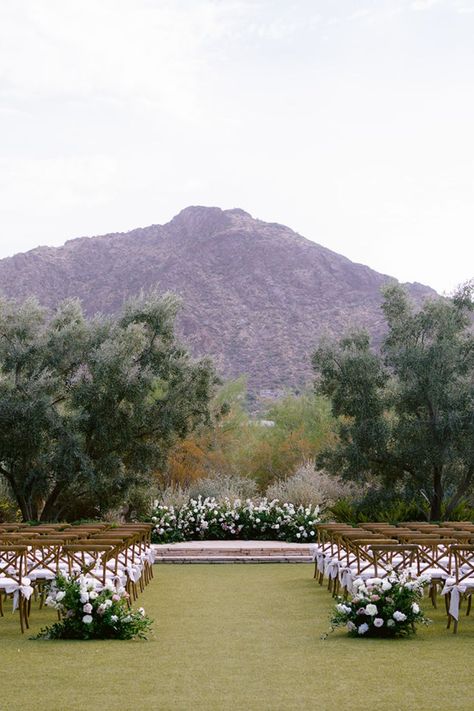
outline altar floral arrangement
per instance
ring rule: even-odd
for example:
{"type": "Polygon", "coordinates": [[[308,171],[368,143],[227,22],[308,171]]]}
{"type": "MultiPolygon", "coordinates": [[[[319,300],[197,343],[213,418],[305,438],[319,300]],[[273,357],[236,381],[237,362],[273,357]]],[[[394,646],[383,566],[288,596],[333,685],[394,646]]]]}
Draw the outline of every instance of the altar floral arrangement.
{"type": "Polygon", "coordinates": [[[85,576],[74,578],[58,576],[50,584],[45,604],[57,610],[60,618],[58,622],[41,630],[35,639],[114,639],[127,640],[135,638],[145,639],[152,622],[146,615],[143,607],[134,612],[130,607],[129,596],[124,588],[116,589],[112,583],[101,586],[94,580],[85,576]]]}
{"type": "Polygon", "coordinates": [[[151,521],[154,525],[153,540],[157,543],[179,542],[194,539],[245,539],[280,540],[304,543],[315,541],[317,536],[316,525],[320,519],[318,507],[295,506],[291,503],[281,503],[277,500],[258,499],[236,500],[225,499],[218,502],[215,498],[198,496],[180,507],[167,506],[156,503],[151,521]]]}
{"type": "Polygon", "coordinates": [[[429,624],[420,606],[425,586],[430,582],[427,576],[413,577],[408,570],[398,573],[393,571],[385,578],[355,579],[352,595],[347,601],[339,597],[331,623],[335,627],[345,626],[352,637],[389,637],[406,636],[416,632],[416,624],[429,624]]]}

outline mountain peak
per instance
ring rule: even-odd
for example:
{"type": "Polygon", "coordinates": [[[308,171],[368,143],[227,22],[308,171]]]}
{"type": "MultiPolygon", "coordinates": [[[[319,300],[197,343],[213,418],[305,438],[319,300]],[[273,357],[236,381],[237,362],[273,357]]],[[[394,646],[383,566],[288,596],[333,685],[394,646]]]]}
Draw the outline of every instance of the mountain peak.
{"type": "Polygon", "coordinates": [[[198,206],[189,206],[180,211],[166,226],[196,236],[203,235],[208,236],[220,231],[228,229],[232,227],[243,219],[253,221],[252,216],[248,213],[240,208],[236,208],[224,210],[218,207],[198,206]]]}

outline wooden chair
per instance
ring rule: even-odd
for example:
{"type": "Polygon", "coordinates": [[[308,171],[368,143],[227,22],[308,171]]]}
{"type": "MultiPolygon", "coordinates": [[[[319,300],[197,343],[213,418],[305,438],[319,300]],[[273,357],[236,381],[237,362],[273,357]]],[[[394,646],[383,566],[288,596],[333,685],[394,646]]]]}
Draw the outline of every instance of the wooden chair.
{"type": "Polygon", "coordinates": [[[392,542],[386,543],[377,543],[370,545],[370,551],[373,556],[375,572],[375,577],[384,577],[388,575],[392,572],[400,572],[406,568],[418,571],[418,546],[414,544],[396,544],[392,542]]]}
{"type": "Polygon", "coordinates": [[[21,633],[24,633],[25,629],[29,627],[28,616],[28,602],[33,592],[32,588],[27,577],[26,559],[27,547],[23,545],[6,545],[0,544],[0,616],[4,617],[2,595],[11,596],[13,600],[13,610],[18,609],[19,613],[21,633]]]}
{"type": "Polygon", "coordinates": [[[470,614],[472,599],[472,595],[474,592],[474,545],[455,544],[450,547],[450,552],[454,559],[454,579],[448,580],[444,592],[446,595],[446,606],[448,617],[447,628],[449,629],[453,621],[453,633],[456,634],[458,630],[459,615],[463,599],[468,599],[468,605],[466,615],[470,614]]]}

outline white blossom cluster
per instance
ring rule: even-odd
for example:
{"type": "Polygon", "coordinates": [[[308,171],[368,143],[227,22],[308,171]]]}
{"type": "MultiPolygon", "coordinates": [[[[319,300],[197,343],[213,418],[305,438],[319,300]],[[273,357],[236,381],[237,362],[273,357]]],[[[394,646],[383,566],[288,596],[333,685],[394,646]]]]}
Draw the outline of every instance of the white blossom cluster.
{"type": "Polygon", "coordinates": [[[396,634],[400,631],[414,631],[414,622],[427,622],[423,615],[418,602],[422,597],[424,588],[431,578],[425,575],[415,576],[409,568],[398,572],[392,571],[384,578],[375,577],[367,579],[358,578],[352,583],[353,593],[351,599],[347,601],[340,601],[336,606],[336,613],[333,623],[338,626],[344,623],[349,633],[361,635],[377,632],[383,634],[386,629],[388,634],[396,634]]]}
{"type": "MultiPolygon", "coordinates": [[[[117,587],[110,581],[106,581],[105,586],[99,585],[97,581],[82,574],[77,580],[79,588],[79,603],[81,606],[82,622],[87,625],[92,624],[95,615],[103,616],[108,609],[112,607],[114,602],[118,602],[123,598],[128,598],[128,594],[123,586],[117,587]],[[98,605],[93,604],[104,590],[110,591],[112,598],[106,598],[98,605]]],[[[66,591],[58,586],[54,580],[50,586],[48,594],[45,601],[46,605],[55,609],[69,617],[75,611],[65,609],[63,602],[66,595],[66,591]]],[[[116,615],[116,622],[118,618],[116,615]]]]}
{"type": "Polygon", "coordinates": [[[296,506],[291,503],[281,503],[277,499],[270,501],[265,498],[260,499],[232,500],[226,498],[218,502],[215,498],[198,496],[179,508],[157,504],[152,519],[154,526],[154,538],[156,542],[170,542],[196,539],[249,539],[280,540],[301,542],[314,541],[317,535],[316,526],[319,520],[319,507],[296,506]]]}

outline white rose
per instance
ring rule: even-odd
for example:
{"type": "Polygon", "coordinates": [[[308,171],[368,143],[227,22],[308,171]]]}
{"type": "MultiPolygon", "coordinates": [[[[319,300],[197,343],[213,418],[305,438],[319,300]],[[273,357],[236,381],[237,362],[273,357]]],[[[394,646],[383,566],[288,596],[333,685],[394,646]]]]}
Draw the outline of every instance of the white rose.
{"type": "Polygon", "coordinates": [[[395,623],[394,620],[390,619],[387,622],[387,627],[394,627],[395,623]]]}
{"type": "Polygon", "coordinates": [[[412,610],[414,614],[418,614],[420,612],[420,608],[418,604],[417,603],[413,603],[412,606],[412,610]]]}
{"type": "Polygon", "coordinates": [[[365,608],[366,614],[370,616],[375,616],[378,612],[376,605],[372,604],[368,604],[365,608]]]}
{"type": "Polygon", "coordinates": [[[362,635],[366,633],[369,629],[369,628],[368,624],[364,623],[358,627],[358,634],[362,635]]]}
{"type": "Polygon", "coordinates": [[[83,605],[83,612],[89,615],[92,612],[93,608],[91,604],[89,603],[87,603],[83,605]]]}
{"type": "Polygon", "coordinates": [[[373,622],[375,627],[379,628],[383,626],[384,622],[385,621],[381,618],[375,618],[373,622]]]}
{"type": "Polygon", "coordinates": [[[89,593],[89,599],[92,600],[96,599],[98,597],[98,593],[94,590],[89,593]]]}
{"type": "Polygon", "coordinates": [[[87,614],[83,616],[82,621],[85,624],[91,624],[93,620],[92,616],[88,614],[87,614]]]}
{"type": "Polygon", "coordinates": [[[88,602],[89,600],[89,593],[87,592],[82,592],[80,596],[80,602],[84,604],[88,602]]]}
{"type": "Polygon", "coordinates": [[[118,616],[116,615],[111,615],[110,620],[114,623],[118,621],[118,616]]]}
{"type": "Polygon", "coordinates": [[[339,612],[345,614],[349,614],[351,611],[351,607],[348,606],[342,603],[341,603],[337,605],[336,608],[339,612]]]}
{"type": "Polygon", "coordinates": [[[407,618],[407,616],[403,613],[399,611],[395,611],[393,614],[393,619],[397,621],[398,622],[402,622],[406,620],[407,618]]]}
{"type": "Polygon", "coordinates": [[[392,584],[387,580],[384,580],[381,587],[383,591],[388,591],[392,588],[392,584]]]}
{"type": "Polygon", "coordinates": [[[347,627],[348,631],[354,631],[356,629],[356,625],[351,621],[348,621],[347,623],[347,627]]]}
{"type": "Polygon", "coordinates": [[[63,600],[66,595],[66,592],[64,591],[59,591],[56,596],[56,602],[61,602],[59,601],[63,600]]]}

